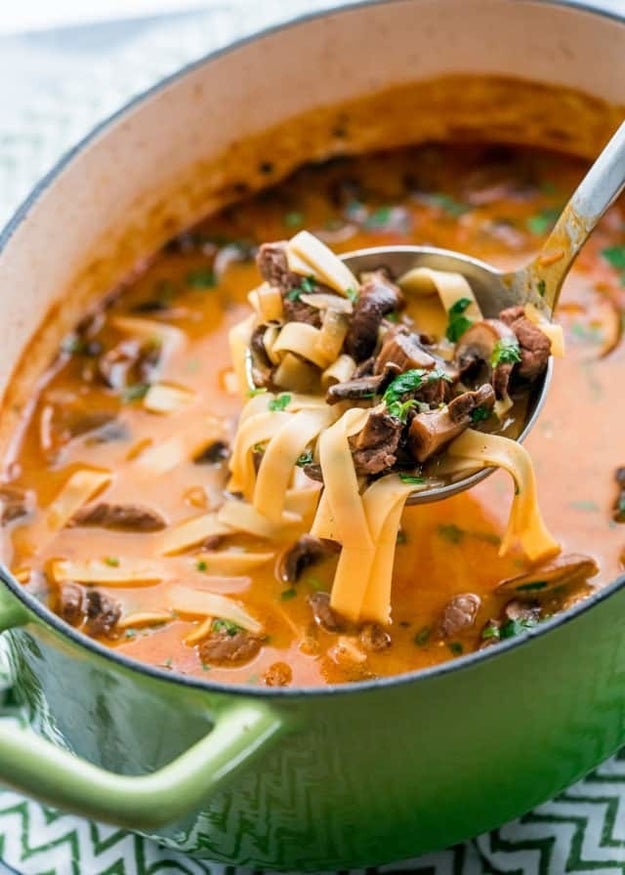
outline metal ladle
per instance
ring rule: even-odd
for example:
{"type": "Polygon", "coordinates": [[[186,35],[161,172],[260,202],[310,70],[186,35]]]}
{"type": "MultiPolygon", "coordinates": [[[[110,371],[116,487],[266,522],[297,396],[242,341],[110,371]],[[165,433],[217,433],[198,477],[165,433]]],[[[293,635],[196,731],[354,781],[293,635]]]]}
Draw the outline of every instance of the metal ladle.
{"type": "MultiPolygon", "coordinates": [[[[467,279],[486,318],[495,317],[505,308],[533,303],[547,318],[551,318],[556,308],[563,282],[579,252],[603,215],[625,187],[625,121],[618,129],[596,160],[568,202],[538,254],[530,264],[513,272],[502,272],[479,260],[456,252],[427,246],[397,246],[363,249],[341,255],[342,259],[356,276],[385,266],[395,279],[417,267],[427,267],[435,270],[460,273],[467,279]]],[[[444,485],[438,485],[410,494],[409,503],[424,503],[445,498],[471,487],[491,473],[494,469],[486,468],[444,485]]],[[[545,399],[552,373],[551,358],[546,372],[533,386],[526,413],[526,418],[517,440],[522,441],[533,427],[545,399]]]]}

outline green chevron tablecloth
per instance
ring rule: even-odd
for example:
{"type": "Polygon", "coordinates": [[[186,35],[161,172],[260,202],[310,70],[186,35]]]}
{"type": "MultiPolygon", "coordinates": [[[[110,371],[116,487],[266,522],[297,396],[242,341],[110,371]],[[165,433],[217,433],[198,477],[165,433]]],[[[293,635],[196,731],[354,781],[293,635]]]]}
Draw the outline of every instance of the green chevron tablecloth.
{"type": "MultiPolygon", "coordinates": [[[[4,223],[35,182],[72,143],[132,96],[187,62],[242,35],[309,10],[339,5],[331,0],[211,0],[203,13],[156,19],[2,38],[0,42],[0,223],[4,223]]],[[[432,875],[486,875],[493,872],[520,875],[560,875],[564,873],[625,873],[625,749],[585,779],[521,819],[467,843],[415,860],[381,868],[382,873],[408,872],[432,875]]],[[[141,875],[149,873],[243,875],[230,867],[194,861],[125,832],[52,811],[11,792],[0,791],[0,871],[16,871],[22,875],[141,875]]],[[[9,687],[11,682],[0,651],[0,686],[9,687]]],[[[625,15],[625,0],[602,0],[606,4],[625,15]]]]}

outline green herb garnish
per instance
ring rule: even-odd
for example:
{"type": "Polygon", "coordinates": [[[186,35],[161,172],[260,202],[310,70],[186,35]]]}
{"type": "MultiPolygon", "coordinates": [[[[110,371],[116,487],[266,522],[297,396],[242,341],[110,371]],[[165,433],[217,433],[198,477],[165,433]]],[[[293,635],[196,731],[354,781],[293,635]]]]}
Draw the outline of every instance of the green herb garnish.
{"type": "Polygon", "coordinates": [[[482,406],[478,406],[471,411],[470,418],[472,422],[477,423],[489,419],[493,412],[487,408],[482,406]]]}
{"type": "Polygon", "coordinates": [[[267,389],[264,387],[255,387],[247,391],[247,396],[251,398],[256,396],[267,392],[267,389]]]}
{"type": "Polygon", "coordinates": [[[300,284],[292,289],[287,295],[288,300],[295,302],[298,301],[302,294],[311,294],[316,292],[317,284],[314,276],[311,275],[307,277],[302,277],[300,284]]]}
{"type": "Polygon", "coordinates": [[[547,582],[538,580],[536,581],[532,581],[515,587],[516,591],[521,592],[541,590],[547,586],[547,582]]]}
{"type": "Polygon", "coordinates": [[[283,590],[280,594],[280,600],[284,601],[289,600],[297,596],[297,590],[293,587],[283,590]]]}
{"type": "Polygon", "coordinates": [[[214,288],[216,284],[216,280],[214,272],[210,269],[206,268],[199,268],[189,272],[186,277],[186,282],[188,286],[201,289],[214,288]]]}
{"type": "Polygon", "coordinates": [[[521,361],[520,347],[518,341],[514,338],[501,339],[496,342],[490,358],[490,366],[495,367],[501,364],[513,364],[521,361]]]}
{"type": "Polygon", "coordinates": [[[229,636],[232,637],[240,631],[240,627],[236,624],[226,619],[215,619],[212,625],[213,630],[218,632],[223,631],[229,636]]]}
{"type": "Polygon", "coordinates": [[[124,403],[128,403],[144,398],[149,390],[151,384],[145,383],[136,383],[128,386],[123,389],[121,394],[121,398],[124,403]]]}
{"type": "Polygon", "coordinates": [[[452,654],[457,656],[462,654],[464,652],[464,648],[461,642],[455,641],[451,641],[453,642],[448,642],[448,647],[452,654]]]}
{"type": "Polygon", "coordinates": [[[430,627],[424,627],[415,634],[413,640],[414,644],[420,647],[425,646],[428,642],[431,635],[431,631],[430,627]]]}
{"type": "Polygon", "coordinates": [[[396,540],[396,545],[403,545],[407,543],[408,539],[406,534],[404,530],[399,529],[397,533],[396,540]]]}
{"type": "Polygon", "coordinates": [[[440,537],[453,544],[459,544],[464,539],[466,532],[455,524],[452,523],[448,524],[440,524],[437,528],[437,532],[440,537]]]}
{"type": "Polygon", "coordinates": [[[270,401],[268,405],[268,408],[270,412],[284,411],[292,399],[291,394],[287,393],[283,393],[278,396],[270,401]]]}
{"type": "Polygon", "coordinates": [[[606,261],[613,267],[618,270],[625,271],[625,245],[615,245],[613,246],[607,247],[601,250],[601,254],[606,261]]]}
{"type": "Polygon", "coordinates": [[[196,563],[196,569],[201,572],[206,572],[208,568],[208,563],[204,560],[198,560],[196,563]]]}
{"type": "Polygon", "coordinates": [[[313,463],[313,454],[312,450],[307,450],[298,457],[296,464],[299,467],[307,466],[313,463]]]}
{"type": "Polygon", "coordinates": [[[133,628],[127,628],[124,634],[126,638],[131,639],[135,638],[137,634],[137,630],[133,628]]]}
{"type": "Polygon", "coordinates": [[[472,321],[463,315],[472,302],[471,298],[459,298],[450,308],[448,314],[448,323],[445,335],[450,342],[456,343],[465,332],[472,325],[472,321]]]}
{"type": "Polygon", "coordinates": [[[400,401],[404,395],[418,390],[425,384],[439,380],[452,381],[446,372],[438,368],[429,370],[423,369],[413,369],[405,372],[394,379],[387,388],[383,396],[383,399],[387,406],[400,401]]]}
{"type": "Polygon", "coordinates": [[[534,628],[538,623],[537,619],[529,618],[523,619],[514,619],[509,621],[500,628],[500,638],[505,639],[515,637],[530,629],[534,628]]]}
{"type": "Polygon", "coordinates": [[[450,195],[442,193],[433,193],[427,195],[425,199],[430,205],[438,207],[451,216],[458,217],[469,211],[469,206],[460,202],[450,195]]]}
{"type": "Polygon", "coordinates": [[[500,628],[495,622],[491,621],[483,628],[481,635],[482,640],[488,640],[492,639],[499,640],[500,638],[500,628]]]}
{"type": "Polygon", "coordinates": [[[543,298],[546,292],[546,284],[545,280],[542,279],[537,282],[537,290],[540,296],[543,298]]]}
{"type": "Polygon", "coordinates": [[[356,301],[358,297],[358,293],[356,289],[350,287],[345,290],[345,296],[352,302],[356,301]]]}
{"type": "Polygon", "coordinates": [[[425,478],[415,475],[411,475],[404,473],[400,473],[399,475],[401,482],[408,484],[421,485],[425,483],[425,478]]]}
{"type": "Polygon", "coordinates": [[[408,412],[416,406],[417,406],[417,402],[413,399],[410,399],[404,402],[398,402],[400,401],[393,402],[387,406],[388,413],[403,422],[405,422],[407,418],[408,412]]]}
{"type": "Polygon", "coordinates": [[[543,209],[535,215],[529,217],[526,222],[527,229],[532,233],[536,235],[542,235],[552,228],[562,211],[562,207],[548,207],[543,209]]]}
{"type": "Polygon", "coordinates": [[[284,223],[286,227],[293,228],[302,227],[304,223],[304,217],[302,213],[294,211],[285,214],[284,219],[284,223]]]}
{"type": "Polygon", "coordinates": [[[117,567],[121,564],[119,558],[113,556],[109,556],[104,558],[104,563],[109,566],[113,567],[117,567]]]}
{"type": "Polygon", "coordinates": [[[364,226],[370,229],[379,229],[387,226],[391,215],[392,208],[388,206],[382,206],[377,208],[371,212],[365,221],[364,226]]]}

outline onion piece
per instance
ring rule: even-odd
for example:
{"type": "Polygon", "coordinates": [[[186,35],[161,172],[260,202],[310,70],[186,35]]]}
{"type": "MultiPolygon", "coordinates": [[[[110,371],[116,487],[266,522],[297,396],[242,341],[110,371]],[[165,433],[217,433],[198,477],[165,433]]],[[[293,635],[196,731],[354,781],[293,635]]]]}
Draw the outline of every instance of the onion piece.
{"type": "Polygon", "coordinates": [[[353,306],[352,301],[348,298],[340,297],[331,293],[317,292],[319,293],[303,294],[299,294],[299,300],[308,305],[321,311],[325,310],[332,311],[349,315],[353,314],[353,306]]]}
{"type": "Polygon", "coordinates": [[[227,620],[255,634],[261,634],[264,628],[258,621],[245,611],[241,605],[228,597],[177,584],[171,586],[168,593],[170,606],[175,611],[184,614],[222,619],[227,620]]]}

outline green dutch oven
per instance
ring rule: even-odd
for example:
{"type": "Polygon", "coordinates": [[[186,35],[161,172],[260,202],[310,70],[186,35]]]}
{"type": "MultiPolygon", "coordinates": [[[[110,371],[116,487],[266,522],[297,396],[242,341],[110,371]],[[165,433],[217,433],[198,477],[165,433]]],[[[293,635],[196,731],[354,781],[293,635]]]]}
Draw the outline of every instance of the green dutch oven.
{"type": "MultiPolygon", "coordinates": [[[[454,843],[515,817],[549,798],[615,751],[625,740],[625,576],[575,608],[502,645],[417,674],[319,689],[224,687],[130,661],[68,627],[21,587],[5,569],[0,597],[0,629],[6,630],[19,695],[31,711],[29,729],[0,724],[0,781],[52,805],[141,832],[198,857],[273,869],[342,869],[390,862],[454,843]]],[[[513,76],[580,89],[613,103],[622,102],[625,77],[625,22],[617,17],[563,4],[515,0],[389,0],[315,16],[266,33],[205,59],[143,96],[96,131],[50,173],[4,232],[0,255],[1,391],[25,348],[34,374],[86,305],[142,256],[232,194],[229,158],[252,160],[245,147],[256,135],[306,110],[334,105],[392,85],[425,80],[445,72],[513,76]],[[54,310],[57,318],[35,344],[29,341],[42,316],[54,310]],[[373,59],[368,65],[351,61],[356,57],[373,59]]],[[[15,426],[18,406],[28,392],[27,366],[23,381],[5,396],[0,433],[2,447],[15,426]]],[[[329,153],[328,143],[312,140],[308,156],[278,144],[274,157],[284,172],[300,159],[329,153]]],[[[371,148],[385,143],[383,125],[371,125],[360,146],[371,148]]],[[[406,124],[405,139],[418,135],[406,124]]]]}

